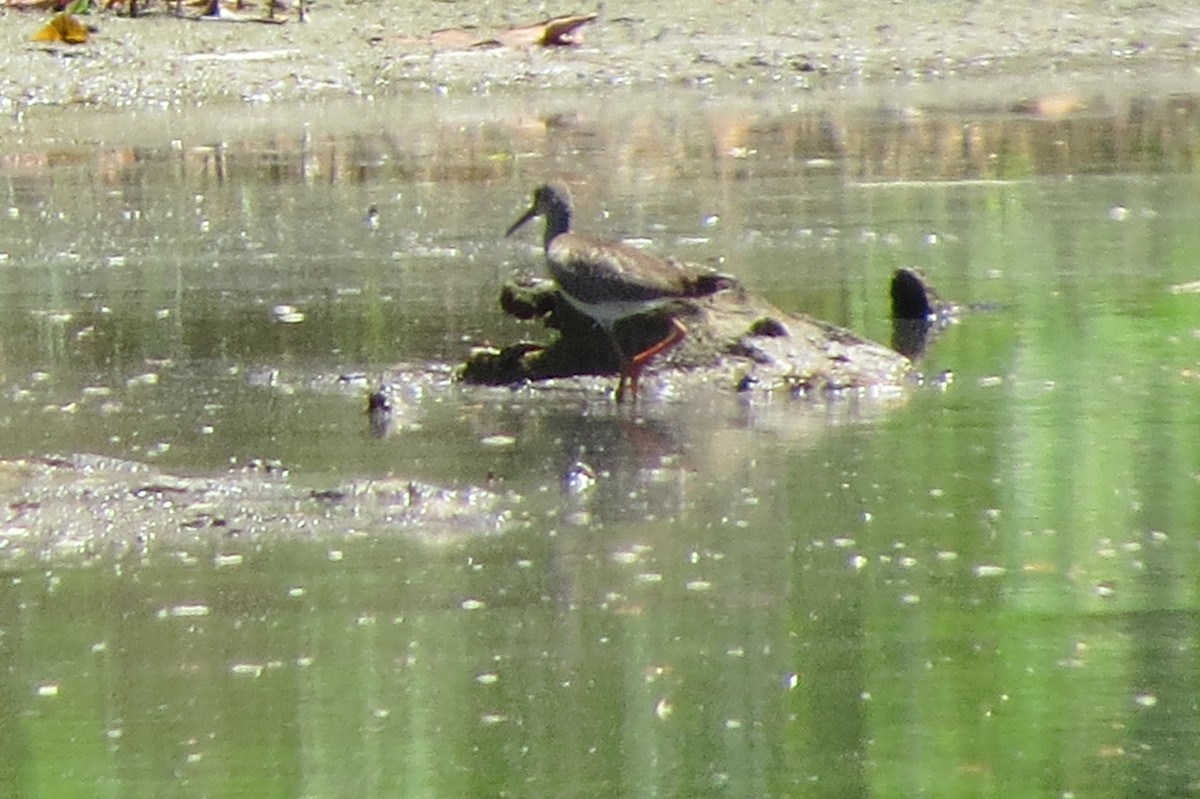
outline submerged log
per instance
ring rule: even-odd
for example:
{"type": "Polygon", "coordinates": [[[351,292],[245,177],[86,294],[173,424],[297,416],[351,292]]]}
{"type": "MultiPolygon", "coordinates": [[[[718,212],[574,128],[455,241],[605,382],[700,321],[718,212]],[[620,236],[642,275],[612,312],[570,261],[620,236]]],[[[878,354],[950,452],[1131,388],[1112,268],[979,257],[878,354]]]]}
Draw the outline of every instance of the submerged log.
{"type": "MultiPolygon", "coordinates": [[[[901,387],[911,374],[912,362],[897,351],[865,339],[845,329],[804,315],[786,313],[738,285],[708,297],[682,303],[670,313],[685,324],[689,333],[680,345],[651,362],[646,380],[700,380],[732,390],[784,390],[796,395],[901,387]]],[[[597,326],[563,299],[552,281],[527,278],[508,283],[501,292],[501,307],[519,320],[540,318],[560,335],[548,345],[521,342],[502,348],[475,352],[459,372],[460,379],[473,384],[498,385],[580,376],[617,375],[619,366],[609,340],[597,326]]],[[[637,352],[664,338],[670,329],[670,316],[649,314],[621,321],[615,329],[625,352],[637,352]]]]}

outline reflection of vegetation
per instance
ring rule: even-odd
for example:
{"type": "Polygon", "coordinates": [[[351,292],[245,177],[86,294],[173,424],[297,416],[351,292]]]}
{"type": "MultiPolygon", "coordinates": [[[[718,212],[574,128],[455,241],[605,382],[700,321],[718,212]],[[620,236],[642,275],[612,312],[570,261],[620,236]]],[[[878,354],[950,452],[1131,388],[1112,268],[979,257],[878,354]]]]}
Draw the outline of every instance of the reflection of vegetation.
{"type": "Polygon", "coordinates": [[[426,182],[503,180],[512,176],[519,155],[536,151],[552,159],[585,153],[603,153],[616,176],[632,170],[646,178],[663,169],[678,179],[680,170],[708,170],[727,179],[765,177],[841,165],[846,178],[862,181],[1007,179],[1044,175],[1195,171],[1200,100],[1189,95],[1160,100],[1135,99],[1118,102],[1100,99],[1059,107],[1044,104],[947,110],[916,107],[853,107],[843,110],[823,105],[812,111],[727,110],[707,116],[707,128],[672,118],[669,111],[640,110],[619,119],[600,120],[574,113],[482,125],[461,125],[458,120],[405,127],[396,133],[334,135],[330,138],[276,134],[264,140],[233,141],[162,151],[100,149],[90,155],[52,151],[4,155],[5,167],[38,168],[66,159],[90,158],[108,180],[122,182],[152,161],[176,161],[181,178],[368,183],[393,180],[426,182]]]}

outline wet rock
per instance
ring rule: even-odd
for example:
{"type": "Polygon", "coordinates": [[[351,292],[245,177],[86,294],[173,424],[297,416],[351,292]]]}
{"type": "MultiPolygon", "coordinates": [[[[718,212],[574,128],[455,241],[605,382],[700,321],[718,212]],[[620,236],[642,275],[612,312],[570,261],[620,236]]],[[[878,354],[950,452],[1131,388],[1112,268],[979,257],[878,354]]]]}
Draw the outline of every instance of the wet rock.
{"type": "MultiPolygon", "coordinates": [[[[736,283],[732,288],[680,305],[671,312],[688,327],[689,334],[679,346],[651,362],[646,375],[657,372],[659,380],[666,371],[676,380],[698,379],[733,390],[785,391],[804,394],[899,387],[912,369],[909,359],[894,350],[865,339],[845,329],[803,315],[785,313],[736,283]]],[[[518,319],[540,318],[560,335],[546,345],[524,342],[474,353],[460,370],[460,378],[467,383],[497,385],[590,375],[617,375],[618,363],[608,340],[595,324],[562,299],[552,281],[525,278],[508,283],[501,291],[501,307],[518,319]]],[[[670,316],[649,314],[621,321],[616,331],[626,352],[639,352],[663,339],[670,331],[670,316]]]]}

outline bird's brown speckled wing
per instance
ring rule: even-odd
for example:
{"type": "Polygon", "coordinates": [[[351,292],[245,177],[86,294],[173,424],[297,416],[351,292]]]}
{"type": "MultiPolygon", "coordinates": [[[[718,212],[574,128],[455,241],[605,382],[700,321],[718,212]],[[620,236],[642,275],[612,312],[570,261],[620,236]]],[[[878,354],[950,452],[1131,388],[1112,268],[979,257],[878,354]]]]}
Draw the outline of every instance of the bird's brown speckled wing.
{"type": "Polygon", "coordinates": [[[566,293],[593,303],[606,302],[650,302],[658,299],[699,297],[712,293],[721,287],[712,285],[712,273],[674,260],[661,258],[620,242],[603,240],[567,232],[554,238],[546,251],[550,274],[566,293]]]}

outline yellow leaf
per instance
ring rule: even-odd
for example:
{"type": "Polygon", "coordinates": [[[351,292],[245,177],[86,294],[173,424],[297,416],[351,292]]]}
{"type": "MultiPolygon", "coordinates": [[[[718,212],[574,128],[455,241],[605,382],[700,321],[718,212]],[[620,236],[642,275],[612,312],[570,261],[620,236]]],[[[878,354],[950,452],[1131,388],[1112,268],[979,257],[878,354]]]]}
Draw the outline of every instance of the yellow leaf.
{"type": "Polygon", "coordinates": [[[32,36],[33,41],[44,42],[78,44],[87,42],[89,35],[89,29],[71,14],[64,12],[56,15],[43,27],[32,36]]]}

